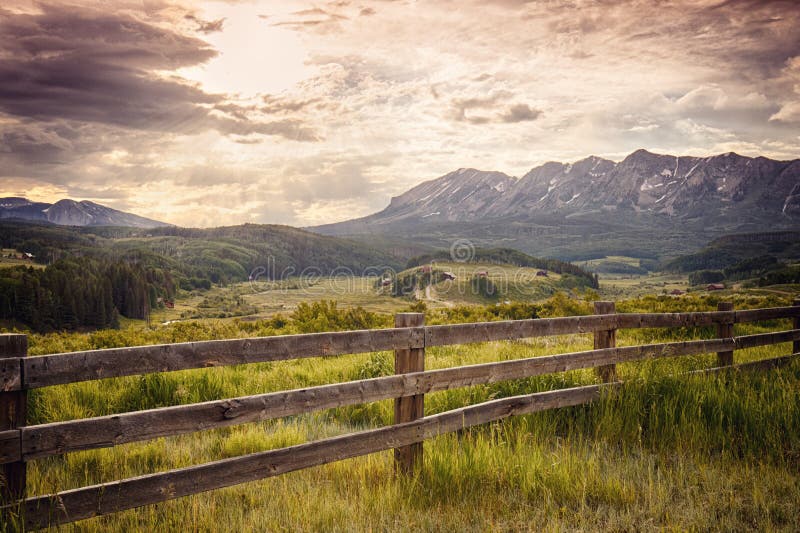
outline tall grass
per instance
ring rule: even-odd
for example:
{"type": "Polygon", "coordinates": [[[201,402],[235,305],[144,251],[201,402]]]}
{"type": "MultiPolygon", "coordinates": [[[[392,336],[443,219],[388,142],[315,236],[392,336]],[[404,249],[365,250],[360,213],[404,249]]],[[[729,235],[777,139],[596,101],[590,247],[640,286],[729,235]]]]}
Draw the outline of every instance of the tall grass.
{"type": "MultiPolygon", "coordinates": [[[[618,365],[625,387],[595,403],[518,417],[426,441],[424,464],[414,478],[395,478],[389,451],[62,527],[67,531],[216,531],[220,530],[349,531],[353,530],[486,531],[535,530],[800,530],[800,362],[767,373],[675,376],[683,371],[712,366],[715,356],[709,355],[618,365]]],[[[29,463],[29,492],[36,495],[305,442],[391,422],[393,402],[385,401],[276,420],[48,458],[29,463]]],[[[391,353],[378,353],[118,378],[31,391],[32,423],[77,418],[392,374],[391,353]]],[[[589,334],[427,349],[427,368],[440,368],[592,348],[589,334]]],[[[430,414],[494,398],[597,382],[593,370],[582,370],[436,393],[426,396],[426,413],[430,414]]],[[[170,335],[242,336],[240,326],[228,321],[151,334],[159,340],[170,335]]],[[[683,339],[690,333],[712,336],[713,331],[671,333],[659,330],[619,332],[619,345],[683,339]]],[[[75,336],[32,337],[32,351],[39,352],[86,341],[75,336]]],[[[785,344],[736,352],[737,362],[788,354],[791,345],[785,344]]],[[[737,333],[751,333],[786,326],[787,322],[737,326],[737,333]]],[[[251,334],[283,332],[271,325],[247,324],[251,334]]],[[[126,332],[113,332],[111,344],[125,341],[126,332]]],[[[661,304],[639,298],[631,307],[661,304]]]]}

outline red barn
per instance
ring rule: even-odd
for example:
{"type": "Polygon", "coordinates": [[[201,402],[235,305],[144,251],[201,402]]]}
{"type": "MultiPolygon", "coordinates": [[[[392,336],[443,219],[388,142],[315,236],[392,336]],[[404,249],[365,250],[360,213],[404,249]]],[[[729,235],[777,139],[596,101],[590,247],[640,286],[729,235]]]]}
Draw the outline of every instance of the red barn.
{"type": "Polygon", "coordinates": [[[707,291],[709,291],[722,290],[726,288],[724,284],[718,283],[712,283],[714,284],[709,284],[707,287],[707,291]]]}

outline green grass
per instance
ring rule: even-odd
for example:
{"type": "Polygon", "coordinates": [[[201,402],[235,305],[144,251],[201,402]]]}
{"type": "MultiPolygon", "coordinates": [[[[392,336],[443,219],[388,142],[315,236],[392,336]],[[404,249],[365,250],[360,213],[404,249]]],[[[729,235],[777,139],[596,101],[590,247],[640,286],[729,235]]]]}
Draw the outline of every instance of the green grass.
{"type": "MultiPolygon", "coordinates": [[[[680,372],[714,365],[714,354],[619,365],[618,373],[627,383],[618,394],[609,394],[593,404],[528,415],[425,441],[425,462],[415,478],[395,478],[390,451],[64,526],[64,531],[207,531],[220,530],[342,531],[691,530],[800,530],[800,384],[800,362],[771,372],[673,377],[680,372]]],[[[381,352],[111,379],[31,391],[30,416],[38,423],[338,382],[392,373],[392,353],[381,352]]],[[[386,401],[305,415],[33,461],[29,465],[29,490],[36,495],[295,444],[392,422],[392,402],[386,401]]],[[[31,336],[32,354],[106,346],[285,333],[275,323],[224,321],[175,324],[157,329],[31,336]]],[[[566,336],[430,348],[426,352],[426,368],[440,368],[591,349],[591,335],[566,336]]],[[[496,398],[597,382],[593,370],[583,370],[436,393],[426,396],[426,415],[496,398]]],[[[714,310],[717,296],[682,300],[654,297],[618,302],[619,311],[714,310]]],[[[619,346],[713,336],[709,328],[689,330],[642,330],[618,332],[619,346]]],[[[788,354],[790,343],[735,352],[737,363],[788,354]]],[[[786,303],[786,296],[738,296],[737,309],[786,303]]],[[[736,326],[736,335],[788,328],[788,320],[736,326]]],[[[555,315],[568,304],[556,299],[546,311],[555,315]]]]}

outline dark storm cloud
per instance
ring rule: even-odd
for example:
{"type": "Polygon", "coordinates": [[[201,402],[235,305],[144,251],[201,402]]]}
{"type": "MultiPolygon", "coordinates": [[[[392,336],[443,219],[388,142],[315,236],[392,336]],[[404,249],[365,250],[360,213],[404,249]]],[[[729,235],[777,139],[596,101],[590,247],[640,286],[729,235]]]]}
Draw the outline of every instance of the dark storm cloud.
{"type": "Polygon", "coordinates": [[[228,103],[228,115],[220,117],[211,114],[212,107],[226,103],[223,95],[209,94],[197,87],[156,73],[202,64],[218,54],[202,40],[138,20],[131,16],[86,8],[43,6],[41,13],[32,15],[0,11],[0,57],[7,58],[0,63],[0,111],[8,115],[45,123],[69,121],[159,132],[190,133],[211,129],[226,133],[244,135],[254,134],[279,135],[295,140],[317,140],[316,135],[295,121],[264,122],[249,120],[245,109],[235,114],[228,103]]]}

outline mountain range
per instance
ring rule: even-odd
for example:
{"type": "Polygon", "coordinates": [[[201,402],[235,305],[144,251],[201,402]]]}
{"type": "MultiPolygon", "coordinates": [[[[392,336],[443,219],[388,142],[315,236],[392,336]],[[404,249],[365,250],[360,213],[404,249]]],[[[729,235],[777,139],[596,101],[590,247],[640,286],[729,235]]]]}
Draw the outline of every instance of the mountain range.
{"type": "MultiPolygon", "coordinates": [[[[384,210],[365,217],[306,229],[326,235],[347,237],[394,255],[415,255],[448,248],[458,239],[469,239],[476,247],[512,247],[535,256],[572,260],[618,255],[660,259],[687,253],[724,234],[800,229],[800,159],[784,161],[728,153],[709,157],[661,155],[639,149],[618,162],[594,156],[571,163],[547,162],[518,178],[499,172],[462,168],[416,186],[392,199],[384,210]]],[[[0,219],[22,219],[74,226],[122,226],[144,228],[170,225],[86,201],[63,200],[50,204],[14,197],[0,199],[0,219]]]]}
{"type": "Polygon", "coordinates": [[[662,259],[688,253],[725,234],[800,228],[800,160],[784,161],[727,153],[709,157],[661,155],[639,149],[618,162],[594,156],[571,163],[549,162],[533,168],[519,179],[500,172],[462,168],[416,186],[392,199],[386,208],[369,216],[307,229],[324,234],[344,236],[378,247],[398,246],[403,242],[440,249],[452,246],[455,241],[466,238],[477,247],[508,246],[533,255],[568,260],[581,260],[616,255],[662,259]]]}
{"type": "Polygon", "coordinates": [[[751,158],[729,153],[705,158],[655,154],[639,149],[618,163],[594,156],[572,163],[549,162],[534,168],[518,179],[499,172],[462,168],[421,184],[392,199],[384,210],[364,218],[316,227],[317,232],[336,234],[375,231],[376,226],[415,221],[419,223],[470,221],[499,218],[523,219],[538,213],[580,214],[594,211],[611,212],[646,213],[681,218],[715,218],[724,213],[763,218],[800,220],[800,160],[777,161],[762,157],[751,158]]]}
{"type": "Polygon", "coordinates": [[[0,198],[0,219],[14,219],[47,222],[59,225],[72,226],[115,226],[147,228],[169,226],[169,224],[114,209],[89,201],[77,201],[69,199],[62,199],[52,204],[41,202],[33,202],[25,198],[17,197],[0,198]]]}

